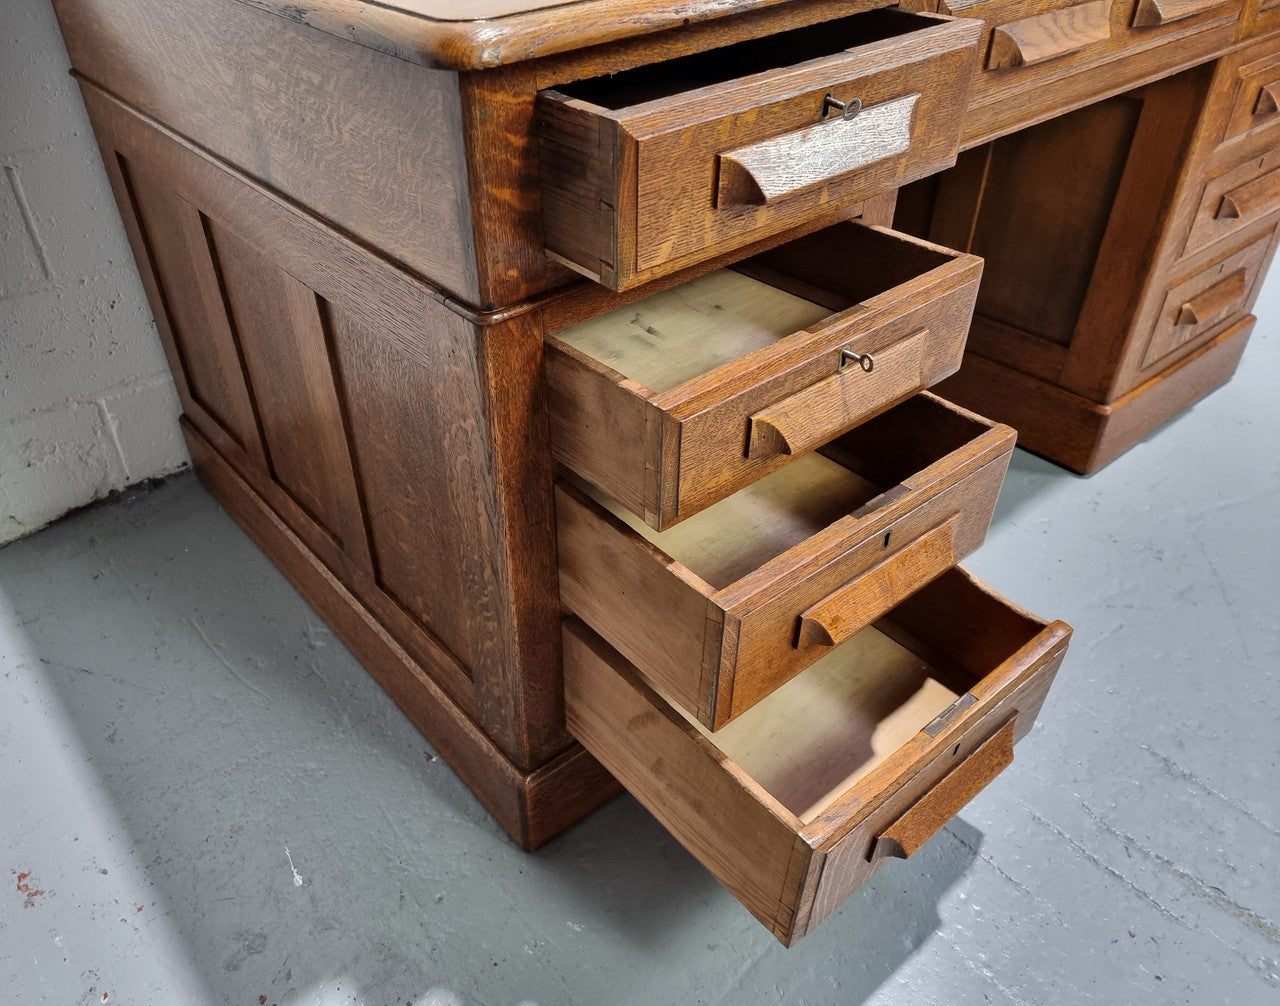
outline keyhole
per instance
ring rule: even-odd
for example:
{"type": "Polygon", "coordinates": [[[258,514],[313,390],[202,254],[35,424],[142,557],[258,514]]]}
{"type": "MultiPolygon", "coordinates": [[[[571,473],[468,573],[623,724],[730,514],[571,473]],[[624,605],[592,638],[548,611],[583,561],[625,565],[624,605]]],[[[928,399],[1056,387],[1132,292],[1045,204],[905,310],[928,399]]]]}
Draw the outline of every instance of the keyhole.
{"type": "Polygon", "coordinates": [[[890,530],[886,532],[883,538],[882,545],[882,550],[887,548],[889,546],[892,532],[891,528],[890,530]]]}

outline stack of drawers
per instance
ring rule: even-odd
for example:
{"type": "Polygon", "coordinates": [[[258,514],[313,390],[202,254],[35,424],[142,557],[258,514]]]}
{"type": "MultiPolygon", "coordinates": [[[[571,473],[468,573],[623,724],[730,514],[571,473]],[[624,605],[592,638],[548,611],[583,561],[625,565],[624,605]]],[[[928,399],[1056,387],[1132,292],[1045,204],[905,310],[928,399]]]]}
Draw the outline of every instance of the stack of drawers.
{"type": "MultiPolygon", "coordinates": [[[[1211,77],[1207,77],[1203,109],[1177,176],[1151,269],[1142,276],[1129,332],[1107,375],[1113,400],[1123,403],[1162,378],[1221,349],[1225,356],[1238,358],[1254,321],[1250,314],[1280,237],[1280,72],[1275,38],[1252,44],[1219,61],[1211,77]]],[[[1113,219],[1122,219],[1122,208],[1113,219]]]]}
{"type": "Polygon", "coordinates": [[[1245,322],[1275,249],[1280,221],[1280,58],[1272,42],[1247,49],[1222,62],[1214,83],[1214,94],[1222,108],[1220,132],[1209,136],[1203,160],[1187,183],[1178,233],[1186,235],[1172,257],[1164,287],[1151,295],[1159,304],[1141,362],[1142,371],[1165,366],[1228,329],[1245,322]]]}
{"type": "Polygon", "coordinates": [[[925,391],[959,367],[976,295],[982,260],[864,221],[842,221],[809,233],[813,220],[862,199],[869,219],[881,193],[955,161],[961,124],[944,103],[963,106],[979,25],[889,10],[844,19],[837,29],[773,39],[769,58],[786,51],[794,66],[755,65],[750,47],[547,89],[539,100],[547,242],[559,259],[611,288],[559,299],[543,311],[553,454],[563,467],[555,491],[567,728],[782,941],[789,944],[829,914],[887,859],[909,856],[1012,760],[1013,743],[1030,729],[1064,653],[1071,630],[1020,611],[954,565],[983,541],[1013,447],[1014,433],[925,391]],[[859,153],[849,139],[869,132],[879,145],[859,153]],[[861,110],[846,119],[832,104],[856,100],[861,110]]]}

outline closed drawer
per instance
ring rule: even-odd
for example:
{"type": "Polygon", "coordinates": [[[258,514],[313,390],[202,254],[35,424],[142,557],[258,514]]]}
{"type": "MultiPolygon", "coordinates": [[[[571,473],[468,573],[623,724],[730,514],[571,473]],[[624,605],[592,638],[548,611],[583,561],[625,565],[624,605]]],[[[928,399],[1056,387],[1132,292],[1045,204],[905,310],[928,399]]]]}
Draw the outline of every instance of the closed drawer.
{"type": "Polygon", "coordinates": [[[683,714],[594,633],[572,619],[563,627],[567,727],[598,760],[783,943],[790,945],[832,912],[888,859],[908,857],[1013,760],[1013,743],[1030,730],[1067,646],[1071,629],[1061,622],[1047,624],[999,598],[960,569],[954,569],[866,629],[724,730],[710,734],[683,714]]]}
{"type": "MultiPolygon", "coordinates": [[[[966,145],[1006,131],[1029,115],[1049,111],[1065,99],[1078,104],[1093,90],[1100,96],[1115,90],[1116,82],[1128,75],[1140,78],[1139,65],[1155,72],[1162,65],[1185,64],[1201,52],[1206,59],[1232,43],[1243,0],[937,0],[941,13],[983,20],[985,27],[979,46],[981,71],[974,85],[966,145]],[[1063,82],[1065,91],[1045,90],[1049,85],[1063,82]],[[975,116],[974,109],[994,104],[999,105],[975,116]],[[1147,51],[1162,48],[1160,57],[1147,51]]],[[[929,4],[933,0],[906,0],[910,6],[929,4]]]]}
{"type": "Polygon", "coordinates": [[[822,453],[809,454],[672,529],[658,533],[594,488],[561,481],[556,492],[561,599],[565,609],[580,617],[692,715],[711,728],[721,727],[978,546],[985,535],[1013,446],[1013,433],[927,394],[905,402],[839,439],[822,453]]]}
{"type": "Polygon", "coordinates": [[[1224,17],[1238,19],[1243,7],[1243,0],[1137,0],[1133,3],[1129,24],[1139,34],[1148,33],[1156,29],[1167,28],[1179,30],[1224,17]]]}
{"type": "Polygon", "coordinates": [[[1256,5],[1256,9],[1253,13],[1250,34],[1255,37],[1259,37],[1280,28],[1280,0],[1251,0],[1250,6],[1256,5]]]}
{"type": "Polygon", "coordinates": [[[1207,266],[1202,267],[1190,277],[1176,281],[1168,289],[1155,324],[1143,361],[1143,370],[1161,364],[1179,350],[1187,351],[1248,311],[1256,298],[1274,248],[1277,227],[1273,221],[1262,234],[1244,238],[1233,250],[1229,249],[1207,266]]]}
{"type": "Polygon", "coordinates": [[[846,221],[735,266],[658,293],[547,337],[546,367],[550,399],[553,453],[560,460],[660,530],[694,514],[818,445],[952,373],[959,367],[981,272],[981,260],[886,230],[846,221]]]}
{"type": "Polygon", "coordinates": [[[1106,54],[1111,47],[1112,26],[1109,0],[1089,0],[1082,2],[1067,0],[941,0],[940,9],[959,16],[980,19],[985,22],[988,30],[980,58],[984,71],[1001,71],[983,80],[999,82],[1007,71],[1053,63],[1057,68],[1067,64],[1086,62],[1106,54]]]}
{"type": "Polygon", "coordinates": [[[1259,59],[1242,66],[1240,70],[1240,82],[1234,98],[1224,131],[1224,140],[1230,140],[1254,133],[1280,121],[1280,53],[1269,53],[1259,59]]]}
{"type": "Polygon", "coordinates": [[[972,23],[886,8],[544,91],[537,100],[545,242],[551,256],[618,291],[792,227],[844,218],[863,199],[954,163],[979,29],[972,23]]]}
{"type": "Polygon", "coordinates": [[[1184,254],[1194,253],[1234,234],[1250,228],[1280,208],[1280,150],[1270,150],[1263,155],[1205,179],[1205,187],[1190,228],[1184,254]]]}

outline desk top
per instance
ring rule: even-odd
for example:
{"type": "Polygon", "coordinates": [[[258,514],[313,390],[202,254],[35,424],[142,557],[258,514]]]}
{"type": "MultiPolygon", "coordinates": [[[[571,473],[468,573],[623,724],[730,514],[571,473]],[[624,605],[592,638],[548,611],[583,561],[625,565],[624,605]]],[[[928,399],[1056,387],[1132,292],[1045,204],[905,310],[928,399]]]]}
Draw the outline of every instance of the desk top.
{"type": "Polygon", "coordinates": [[[517,62],[753,10],[778,6],[792,0],[239,0],[250,5],[402,59],[448,69],[482,69],[517,62]]]}

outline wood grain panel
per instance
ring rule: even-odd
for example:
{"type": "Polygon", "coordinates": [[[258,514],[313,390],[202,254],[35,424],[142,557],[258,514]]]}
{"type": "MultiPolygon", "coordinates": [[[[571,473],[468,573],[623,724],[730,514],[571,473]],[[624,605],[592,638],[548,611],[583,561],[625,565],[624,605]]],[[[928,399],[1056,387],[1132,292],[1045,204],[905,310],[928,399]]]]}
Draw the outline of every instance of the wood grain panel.
{"type": "MultiPolygon", "coordinates": [[[[482,330],[442,302],[441,291],[378,259],[349,238],[241,176],[227,171],[186,142],[88,84],[83,91],[100,143],[114,163],[117,149],[146,169],[146,179],[160,178],[263,257],[325,302],[336,393],[353,448],[357,487],[382,509],[366,504],[372,538],[395,539],[398,501],[409,500],[403,548],[378,557],[391,578],[376,578],[370,563],[352,563],[317,529],[316,551],[362,601],[414,659],[433,669],[454,703],[468,710],[519,768],[531,770],[570,745],[560,712],[549,459],[543,389],[525,376],[540,371],[541,340],[530,315],[482,330]],[[344,332],[353,368],[348,376],[341,351],[344,332]],[[437,552],[418,554],[414,545],[422,540],[437,552]]],[[[266,476],[265,464],[252,475],[253,488],[296,527],[309,520],[291,495],[266,476]]],[[[216,445],[225,456],[235,445],[224,435],[216,445]]],[[[128,208],[128,193],[117,171],[117,190],[128,208]]],[[[145,244],[135,242],[145,263],[145,244]]]]}
{"type": "Polygon", "coordinates": [[[477,289],[456,74],[426,69],[342,42],[241,3],[206,0],[59,0],[55,7],[74,67],[86,77],[244,171],[446,288],[474,302],[477,289]]]}
{"type": "Polygon", "coordinates": [[[130,172],[125,164],[144,242],[154,268],[168,328],[182,361],[188,394],[205,418],[207,435],[218,435],[206,425],[211,419],[234,444],[237,452],[259,469],[266,467],[253,403],[235,332],[227,313],[222,286],[206,228],[206,219],[199,210],[161,185],[130,172]]]}
{"type": "MultiPolygon", "coordinates": [[[[477,365],[486,438],[486,457],[493,473],[485,511],[496,557],[501,599],[497,629],[501,644],[476,677],[477,702],[482,720],[503,742],[518,765],[533,767],[569,743],[563,720],[559,620],[561,612],[557,583],[550,439],[545,386],[529,376],[542,373],[543,333],[535,315],[524,314],[503,323],[475,330],[477,365]]],[[[494,631],[481,624],[480,631],[494,631]]]]}
{"type": "MultiPolygon", "coordinates": [[[[1063,346],[1069,346],[1086,296],[1142,105],[1124,97],[1094,105],[962,156],[959,166],[940,180],[930,238],[984,257],[984,281],[979,289],[975,313],[982,317],[1063,346]]],[[[970,345],[983,347],[983,329],[979,325],[970,345]]]]}
{"type": "Polygon", "coordinates": [[[1179,202],[1191,186],[1190,179],[1199,171],[1210,134],[1218,135],[1222,125],[1214,114],[1210,91],[1214,68],[1205,66],[1154,84],[1138,93],[1144,107],[1124,169],[1104,241],[1098,253],[1094,283],[1082,309],[1072,356],[1066,361],[1061,374],[1062,386],[1098,401],[1112,401],[1137,384],[1142,345],[1132,334],[1145,325],[1144,313],[1151,305],[1151,294],[1161,287],[1159,271],[1176,257],[1181,238],[1177,226],[1179,202]]]}
{"type": "Polygon", "coordinates": [[[433,369],[409,359],[360,316],[336,304],[330,312],[334,346],[345,394],[358,475],[363,490],[377,582],[428,628],[468,667],[473,667],[492,643],[480,627],[495,624],[498,599],[483,492],[489,477],[482,461],[483,438],[474,404],[465,397],[476,392],[470,345],[470,328],[461,319],[441,317],[433,341],[438,351],[433,369]]]}
{"type": "Polygon", "coordinates": [[[210,231],[226,286],[227,299],[255,390],[271,474],[362,570],[370,569],[370,557],[341,407],[336,390],[322,312],[328,309],[315,293],[224,227],[214,222],[210,231]]]}
{"type": "Polygon", "coordinates": [[[515,303],[553,286],[562,285],[577,277],[546,255],[543,236],[543,208],[537,179],[539,150],[535,121],[535,72],[525,64],[497,71],[460,74],[459,84],[476,257],[478,307],[484,312],[515,303]]]}
{"type": "Polygon", "coordinates": [[[518,845],[532,851],[619,791],[617,782],[578,744],[526,772],[511,763],[500,748],[476,724],[472,708],[457,703],[437,682],[450,676],[451,670],[434,662],[417,660],[388,633],[384,618],[370,611],[293,533],[271,504],[261,498],[190,424],[183,421],[183,431],[202,482],[228,510],[346,644],[518,845]]]}

